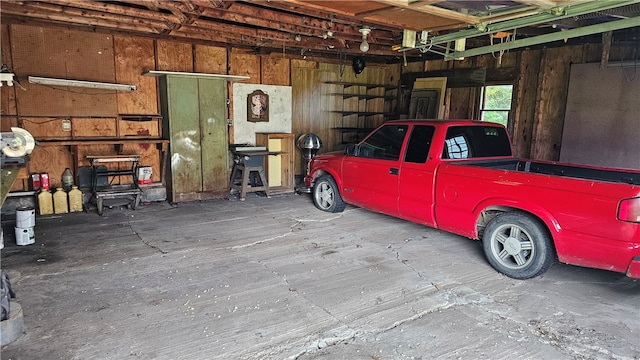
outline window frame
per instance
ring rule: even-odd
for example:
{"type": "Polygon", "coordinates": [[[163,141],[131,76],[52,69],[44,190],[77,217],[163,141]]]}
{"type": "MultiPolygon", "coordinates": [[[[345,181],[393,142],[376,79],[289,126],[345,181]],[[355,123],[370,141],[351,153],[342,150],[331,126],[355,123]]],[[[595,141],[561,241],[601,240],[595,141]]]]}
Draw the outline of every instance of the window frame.
{"type": "Polygon", "coordinates": [[[513,117],[514,95],[515,85],[510,82],[495,82],[493,83],[488,83],[481,87],[480,88],[479,100],[478,105],[478,120],[483,121],[492,122],[494,121],[484,120],[484,113],[497,112],[507,112],[507,119],[506,124],[498,123],[506,126],[510,133],[513,126],[513,117]],[[497,86],[510,86],[511,88],[510,109],[485,109],[487,88],[490,87],[494,87],[497,86]]]}

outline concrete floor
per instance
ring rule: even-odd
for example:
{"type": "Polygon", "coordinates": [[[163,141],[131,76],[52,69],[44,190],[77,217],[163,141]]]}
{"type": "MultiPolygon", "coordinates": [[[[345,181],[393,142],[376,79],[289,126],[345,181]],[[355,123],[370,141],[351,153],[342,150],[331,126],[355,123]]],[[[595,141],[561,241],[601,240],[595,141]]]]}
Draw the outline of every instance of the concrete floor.
{"type": "Polygon", "coordinates": [[[124,208],[106,209],[103,218],[94,212],[38,217],[36,221],[36,245],[18,246],[12,241],[13,222],[4,220],[5,242],[1,266],[15,274],[12,283],[24,313],[24,336],[2,348],[2,359],[392,359],[640,359],[640,282],[612,272],[556,264],[542,277],[519,282],[496,273],[486,262],[478,242],[353,207],[338,215],[316,211],[308,195],[280,195],[269,199],[250,194],[245,202],[220,200],[179,204],[155,203],[131,211],[124,208]]]}

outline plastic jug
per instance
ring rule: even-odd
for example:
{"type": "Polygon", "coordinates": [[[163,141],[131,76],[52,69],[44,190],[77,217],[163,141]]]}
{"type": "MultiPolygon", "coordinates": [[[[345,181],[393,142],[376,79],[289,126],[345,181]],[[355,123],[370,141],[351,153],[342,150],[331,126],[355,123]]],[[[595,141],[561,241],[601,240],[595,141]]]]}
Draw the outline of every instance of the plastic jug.
{"type": "Polygon", "coordinates": [[[54,210],[55,214],[69,213],[68,204],[67,193],[61,188],[57,188],[55,193],[53,194],[54,206],[54,210]]]}
{"type": "Polygon", "coordinates": [[[74,179],[73,174],[69,168],[66,168],[63,173],[62,178],[62,183],[63,187],[65,190],[69,190],[72,186],[74,183],[74,179]]]}
{"type": "Polygon", "coordinates": [[[53,208],[53,200],[51,192],[47,189],[43,188],[41,192],[38,195],[38,201],[39,211],[40,215],[49,215],[54,213],[53,208]]]}
{"type": "Polygon", "coordinates": [[[83,211],[83,196],[82,191],[80,191],[76,185],[73,185],[71,190],[68,192],[69,208],[69,212],[79,212],[83,211]]]}

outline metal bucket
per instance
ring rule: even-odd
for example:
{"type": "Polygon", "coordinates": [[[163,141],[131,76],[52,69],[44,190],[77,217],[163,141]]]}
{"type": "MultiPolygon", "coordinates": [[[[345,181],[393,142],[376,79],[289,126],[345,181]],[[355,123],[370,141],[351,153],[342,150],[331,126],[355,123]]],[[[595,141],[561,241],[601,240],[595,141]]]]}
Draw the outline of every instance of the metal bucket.
{"type": "Polygon", "coordinates": [[[28,245],[35,243],[35,238],[34,231],[33,227],[27,228],[20,228],[16,227],[15,230],[16,244],[21,246],[28,245]]]}
{"type": "Polygon", "coordinates": [[[16,228],[31,228],[35,226],[35,208],[26,206],[28,207],[18,207],[16,210],[16,228]]]}

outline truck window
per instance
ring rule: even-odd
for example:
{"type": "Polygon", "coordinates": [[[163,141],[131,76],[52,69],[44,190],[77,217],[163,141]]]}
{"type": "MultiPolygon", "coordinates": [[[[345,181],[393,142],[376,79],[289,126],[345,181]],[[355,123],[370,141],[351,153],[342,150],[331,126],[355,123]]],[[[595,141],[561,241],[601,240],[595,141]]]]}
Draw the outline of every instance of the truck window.
{"type": "Polygon", "coordinates": [[[425,163],[429,152],[431,143],[435,128],[433,126],[419,125],[414,126],[410,136],[404,161],[414,163],[425,163]]]}
{"type": "Polygon", "coordinates": [[[359,152],[358,156],[361,157],[388,160],[398,160],[400,156],[402,145],[408,129],[408,125],[389,125],[382,127],[359,145],[359,152]]]}
{"type": "Polygon", "coordinates": [[[508,136],[504,128],[499,127],[471,126],[456,126],[448,128],[442,155],[442,159],[456,159],[486,157],[508,156],[512,155],[511,148],[508,136]]]}

